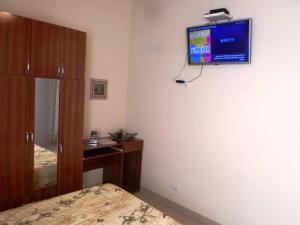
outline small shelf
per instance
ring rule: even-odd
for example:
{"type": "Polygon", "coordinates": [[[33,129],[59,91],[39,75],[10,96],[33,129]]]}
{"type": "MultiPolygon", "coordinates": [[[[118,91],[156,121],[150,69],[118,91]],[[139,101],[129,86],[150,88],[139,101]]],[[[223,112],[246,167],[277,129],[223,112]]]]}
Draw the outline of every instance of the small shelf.
{"type": "Polygon", "coordinates": [[[122,154],[122,152],[114,148],[110,147],[106,147],[106,148],[93,149],[84,151],[83,156],[84,160],[86,160],[94,158],[104,157],[113,155],[118,154],[122,154]]]}
{"type": "Polygon", "coordinates": [[[219,12],[217,13],[210,14],[206,14],[205,13],[204,18],[211,22],[215,22],[216,23],[220,21],[228,21],[232,19],[233,18],[232,16],[227,14],[223,12],[219,12]]]}

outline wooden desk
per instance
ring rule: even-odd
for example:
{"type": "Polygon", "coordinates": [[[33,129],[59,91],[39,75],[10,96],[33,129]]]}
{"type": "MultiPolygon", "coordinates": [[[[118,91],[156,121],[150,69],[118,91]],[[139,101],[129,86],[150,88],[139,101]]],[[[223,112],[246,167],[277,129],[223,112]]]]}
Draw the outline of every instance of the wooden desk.
{"type": "Polygon", "coordinates": [[[88,145],[88,140],[84,140],[83,165],[84,171],[88,171],[100,168],[103,168],[103,183],[112,183],[121,187],[129,192],[137,192],[140,190],[141,172],[142,162],[143,140],[139,139],[135,139],[128,141],[124,141],[113,144],[107,145],[99,144],[95,146],[88,145]]]}

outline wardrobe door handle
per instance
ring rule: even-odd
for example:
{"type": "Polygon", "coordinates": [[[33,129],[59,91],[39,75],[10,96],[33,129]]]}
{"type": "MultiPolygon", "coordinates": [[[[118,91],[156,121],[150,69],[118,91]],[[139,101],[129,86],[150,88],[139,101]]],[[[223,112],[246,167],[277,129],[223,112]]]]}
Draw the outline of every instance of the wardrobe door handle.
{"type": "Polygon", "coordinates": [[[25,135],[26,143],[29,143],[29,136],[28,132],[25,132],[25,135]]]}
{"type": "Polygon", "coordinates": [[[26,70],[29,74],[30,70],[30,63],[28,61],[26,64],[26,70]]]}
{"type": "Polygon", "coordinates": [[[57,66],[57,76],[58,78],[61,74],[61,67],[59,66],[57,66]]]}
{"type": "Polygon", "coordinates": [[[34,133],[32,132],[30,132],[31,142],[34,143],[34,133]]]}
{"type": "Polygon", "coordinates": [[[59,152],[62,153],[63,153],[63,148],[61,144],[59,144],[59,152]]]}
{"type": "Polygon", "coordinates": [[[64,75],[64,66],[62,64],[61,69],[61,77],[65,76],[64,75]]]}

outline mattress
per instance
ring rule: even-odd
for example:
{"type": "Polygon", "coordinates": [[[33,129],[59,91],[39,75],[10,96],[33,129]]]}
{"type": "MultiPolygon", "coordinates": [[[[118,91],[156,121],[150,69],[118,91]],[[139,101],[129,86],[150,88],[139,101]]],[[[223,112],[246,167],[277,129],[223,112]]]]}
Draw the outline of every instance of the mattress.
{"type": "Polygon", "coordinates": [[[99,186],[95,186],[91,188],[87,188],[82,190],[43,201],[26,205],[21,207],[0,213],[0,225],[25,224],[31,224],[52,225],[56,224],[65,225],[90,225],[94,224],[103,225],[135,225],[139,224],[148,225],[181,225],[170,217],[157,210],[146,203],[127,192],[116,186],[111,184],[106,184],[99,186]]]}
{"type": "Polygon", "coordinates": [[[36,188],[45,187],[49,186],[54,185],[57,183],[57,155],[56,153],[42,147],[38,145],[34,145],[34,187],[36,188]]]}

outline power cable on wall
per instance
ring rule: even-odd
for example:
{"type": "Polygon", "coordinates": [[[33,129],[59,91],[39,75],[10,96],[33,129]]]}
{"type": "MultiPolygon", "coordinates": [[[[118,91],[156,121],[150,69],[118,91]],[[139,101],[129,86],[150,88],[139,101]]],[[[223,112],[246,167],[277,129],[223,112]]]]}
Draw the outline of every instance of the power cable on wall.
{"type": "Polygon", "coordinates": [[[172,79],[173,81],[174,82],[178,84],[184,84],[186,85],[193,82],[202,76],[204,64],[201,65],[201,68],[199,73],[194,75],[196,76],[195,77],[189,80],[181,79],[178,78],[183,74],[183,73],[188,63],[188,54],[186,54],[185,61],[182,67],[177,75],[172,79]]]}

